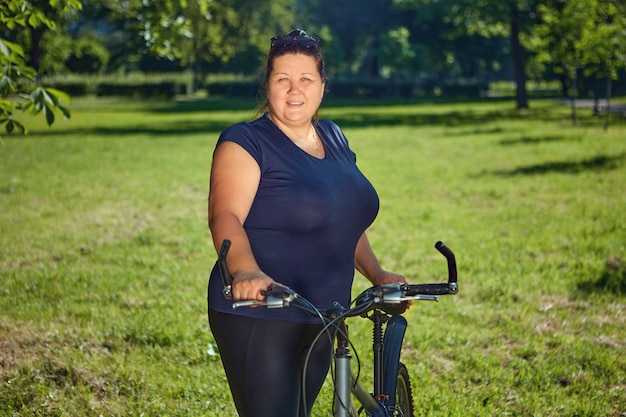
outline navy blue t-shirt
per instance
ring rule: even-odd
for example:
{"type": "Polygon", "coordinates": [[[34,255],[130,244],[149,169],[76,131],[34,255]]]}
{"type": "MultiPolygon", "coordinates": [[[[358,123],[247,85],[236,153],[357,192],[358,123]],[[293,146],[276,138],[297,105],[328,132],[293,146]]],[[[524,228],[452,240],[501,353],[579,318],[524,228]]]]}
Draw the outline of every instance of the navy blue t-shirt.
{"type": "MultiPolygon", "coordinates": [[[[296,145],[265,115],[251,123],[238,123],[223,131],[216,146],[226,141],[232,141],[243,147],[257,162],[261,171],[260,184],[244,226],[255,258],[261,269],[276,281],[288,286],[306,298],[319,308],[327,308],[336,300],[346,307],[349,305],[354,274],[354,253],[359,238],[376,217],[379,207],[378,197],[373,187],[357,167],[356,158],[340,128],[330,120],[319,120],[315,127],[325,149],[325,157],[321,159],[311,156],[296,145]]],[[[320,322],[296,308],[271,309],[263,308],[246,308],[232,309],[232,301],[225,299],[222,294],[223,287],[218,268],[214,266],[209,282],[208,299],[209,307],[217,311],[274,320],[304,322],[320,322]]]]}

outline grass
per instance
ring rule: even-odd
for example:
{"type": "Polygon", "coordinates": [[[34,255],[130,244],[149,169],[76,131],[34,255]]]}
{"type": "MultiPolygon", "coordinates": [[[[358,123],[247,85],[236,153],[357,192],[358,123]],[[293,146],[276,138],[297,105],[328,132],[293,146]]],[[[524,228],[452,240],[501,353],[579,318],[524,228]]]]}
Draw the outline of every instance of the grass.
{"type": "MultiPolygon", "coordinates": [[[[384,266],[406,274],[411,282],[430,282],[445,276],[445,261],[431,246],[442,239],[458,254],[460,295],[411,307],[403,357],[412,378],[418,416],[623,416],[626,409],[626,250],[626,121],[615,116],[607,133],[602,121],[580,109],[581,125],[571,126],[568,109],[548,100],[532,100],[530,112],[516,112],[509,100],[459,103],[327,103],[321,114],[338,122],[346,132],[361,167],[380,193],[382,210],[368,235],[384,266]]],[[[252,103],[221,100],[162,102],[81,99],[73,105],[73,120],[45,128],[41,120],[32,119],[30,136],[4,138],[0,158],[0,416],[235,416],[225,379],[206,320],[206,280],[215,258],[206,224],[206,201],[211,155],[218,134],[226,125],[253,117],[252,103]]],[[[370,336],[365,323],[354,320],[351,328],[367,379],[370,336]]],[[[326,384],[314,411],[315,416],[329,415],[331,386],[326,384]]],[[[355,291],[365,288],[364,280],[358,278],[355,291]]]]}

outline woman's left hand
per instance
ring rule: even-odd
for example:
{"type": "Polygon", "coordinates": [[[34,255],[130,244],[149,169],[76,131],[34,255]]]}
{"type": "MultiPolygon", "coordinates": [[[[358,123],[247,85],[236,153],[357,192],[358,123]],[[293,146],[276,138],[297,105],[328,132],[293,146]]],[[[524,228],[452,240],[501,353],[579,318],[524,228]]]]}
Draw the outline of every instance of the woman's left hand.
{"type": "Polygon", "coordinates": [[[407,283],[406,278],[402,275],[381,269],[375,276],[371,278],[371,281],[374,286],[378,286],[395,283],[399,282],[403,283],[407,283]]]}

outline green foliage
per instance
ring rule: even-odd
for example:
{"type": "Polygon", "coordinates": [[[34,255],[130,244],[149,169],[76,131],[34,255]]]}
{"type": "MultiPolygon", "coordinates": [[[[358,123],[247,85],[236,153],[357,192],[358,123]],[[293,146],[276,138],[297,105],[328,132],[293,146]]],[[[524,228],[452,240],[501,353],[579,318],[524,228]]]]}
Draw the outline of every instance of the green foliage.
{"type": "Polygon", "coordinates": [[[381,55],[382,67],[381,71],[389,76],[394,73],[400,74],[404,73],[413,74],[418,68],[423,59],[416,59],[420,51],[419,49],[412,46],[409,39],[410,33],[406,27],[392,29],[382,36],[381,45],[381,55]]]}
{"type": "Polygon", "coordinates": [[[55,118],[55,112],[59,112],[68,120],[71,114],[65,104],[70,102],[69,96],[62,91],[50,88],[37,87],[29,94],[29,99],[23,109],[37,115],[43,111],[48,126],[53,125],[55,118]]]}
{"type": "MultiPolygon", "coordinates": [[[[438,63],[446,69],[452,65],[464,75],[484,74],[503,65],[504,59],[504,48],[508,49],[506,55],[512,59],[514,76],[516,84],[516,106],[521,109],[528,108],[526,85],[526,59],[521,42],[524,34],[532,31],[531,27],[535,17],[535,2],[514,0],[481,0],[477,1],[463,0],[440,2],[428,0],[395,0],[394,4],[401,9],[411,11],[416,22],[428,19],[431,29],[435,34],[437,49],[433,48],[433,54],[438,56],[438,63]],[[510,40],[508,45],[501,40],[510,40]],[[478,48],[474,45],[478,42],[478,48]]],[[[419,30],[419,25],[414,23],[415,30],[419,30]]]]}
{"type": "MultiPolygon", "coordinates": [[[[56,22],[47,17],[44,10],[34,7],[27,0],[12,0],[12,1],[0,3],[0,23],[2,23],[10,30],[14,30],[20,27],[38,27],[44,25],[51,29],[55,29],[56,22]]],[[[54,7],[60,4],[64,8],[66,3],[71,4],[71,7],[80,7],[80,3],[75,0],[70,0],[70,2],[52,0],[49,4],[54,7]]]]}
{"type": "MultiPolygon", "coordinates": [[[[625,208],[626,121],[615,117],[613,130],[607,133],[591,111],[581,112],[579,127],[569,125],[567,107],[551,100],[534,100],[530,111],[517,113],[507,101],[497,100],[452,103],[336,102],[329,95],[320,116],[335,119],[345,131],[361,168],[380,194],[381,211],[368,236],[385,267],[405,274],[410,282],[429,282],[445,276],[445,261],[431,246],[441,238],[458,254],[460,293],[433,303],[415,303],[406,314],[409,323],[403,353],[414,387],[417,415],[456,417],[502,415],[617,416],[626,409],[625,380],[626,303],[624,298],[625,208]]],[[[0,155],[0,347],[0,416],[105,415],[232,416],[236,415],[206,315],[206,280],[216,257],[205,220],[211,154],[219,134],[228,124],[254,118],[253,101],[210,99],[196,101],[75,99],[72,123],[47,129],[45,120],[21,115],[31,129],[31,140],[6,139],[0,155]]],[[[369,386],[371,337],[364,320],[353,319],[350,330],[362,362],[362,375],[369,386]]],[[[325,384],[313,416],[328,416],[332,400],[332,386],[325,384]]],[[[356,276],[355,292],[365,287],[365,280],[356,276]]]]}
{"type": "Polygon", "coordinates": [[[565,3],[563,7],[559,9],[542,5],[540,7],[542,18],[542,24],[537,27],[538,37],[545,42],[544,47],[539,49],[543,52],[539,59],[556,64],[555,72],[564,72],[568,79],[575,79],[577,71],[583,64],[581,41],[594,30],[594,20],[590,18],[589,14],[594,8],[592,3],[597,3],[596,0],[577,0],[565,3]]]}
{"type": "Polygon", "coordinates": [[[529,47],[536,52],[538,61],[553,65],[555,72],[565,74],[568,80],[576,81],[579,69],[584,69],[585,75],[601,78],[617,79],[617,72],[626,68],[626,9],[623,3],[603,0],[573,0],[566,2],[540,5],[538,9],[541,16],[541,23],[535,27],[536,35],[529,47]]]}
{"type": "MultiPolygon", "coordinates": [[[[526,79],[550,80],[562,66],[556,58],[562,54],[561,40],[579,37],[576,47],[581,53],[579,66],[587,78],[579,90],[590,91],[595,78],[619,77],[624,71],[624,3],[607,0],[538,1],[520,0],[440,1],[424,0],[364,1],[356,0],[316,0],[297,2],[293,0],[155,1],[130,0],[122,2],[91,0],[85,2],[81,16],[64,14],[41,2],[35,16],[44,16],[64,31],[55,37],[46,31],[37,49],[38,31],[29,31],[10,37],[9,42],[20,43],[31,59],[41,57],[41,69],[49,75],[72,71],[125,74],[130,71],[188,71],[194,74],[189,91],[193,93],[200,89],[207,74],[228,72],[252,76],[262,64],[270,36],[299,25],[321,37],[331,76],[337,79],[375,79],[481,85],[496,79],[510,79],[513,71],[517,88],[516,97],[518,108],[526,107],[526,79]],[[581,19],[580,31],[576,19],[581,19]],[[586,30],[590,24],[595,30],[586,30]]],[[[620,82],[612,85],[619,90],[620,82]]]]}
{"type": "MultiPolygon", "coordinates": [[[[19,45],[0,38],[0,126],[4,125],[6,133],[10,134],[14,132],[26,133],[26,127],[13,116],[16,111],[29,111],[35,114],[43,113],[48,126],[53,124],[55,119],[55,112],[59,112],[69,119],[70,114],[68,109],[69,97],[61,91],[44,87],[35,83],[36,71],[25,63],[25,56],[23,48],[19,45]]],[[[19,27],[28,28],[36,28],[43,26],[55,30],[56,22],[45,13],[51,8],[62,12],[82,8],[81,2],[77,0],[52,0],[41,8],[33,7],[32,3],[22,0],[0,3],[0,21],[10,30],[15,30],[19,27]]]]}
{"type": "Polygon", "coordinates": [[[72,73],[103,73],[110,58],[110,53],[99,40],[87,37],[83,37],[73,42],[73,52],[65,64],[72,73]]]}
{"type": "Polygon", "coordinates": [[[183,66],[188,67],[193,71],[195,78],[193,87],[197,88],[201,80],[206,74],[206,64],[215,62],[226,63],[231,60],[239,53],[256,51],[256,61],[261,62],[260,57],[267,47],[267,40],[275,34],[266,22],[287,17],[292,20],[293,2],[286,0],[267,2],[259,2],[255,0],[232,0],[216,2],[208,0],[193,1],[181,0],[156,1],[147,0],[139,4],[131,3],[135,17],[141,26],[141,32],[150,51],[160,57],[171,60],[179,60],[183,66]]]}
{"type": "Polygon", "coordinates": [[[594,27],[581,41],[580,47],[583,55],[583,61],[586,65],[586,75],[592,75],[598,78],[603,77],[614,80],[618,79],[618,72],[626,69],[626,2],[599,1],[592,9],[592,13],[590,17],[593,21],[594,27]]]}

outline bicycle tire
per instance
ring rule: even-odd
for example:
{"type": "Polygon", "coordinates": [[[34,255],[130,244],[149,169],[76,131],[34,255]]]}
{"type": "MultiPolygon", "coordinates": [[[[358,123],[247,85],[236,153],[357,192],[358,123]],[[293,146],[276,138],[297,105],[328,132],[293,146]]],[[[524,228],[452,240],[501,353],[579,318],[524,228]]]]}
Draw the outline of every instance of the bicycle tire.
{"type": "Polygon", "coordinates": [[[402,362],[399,362],[397,377],[396,392],[394,393],[395,399],[395,406],[390,415],[400,417],[414,417],[414,407],[412,389],[407,368],[402,362]]]}

